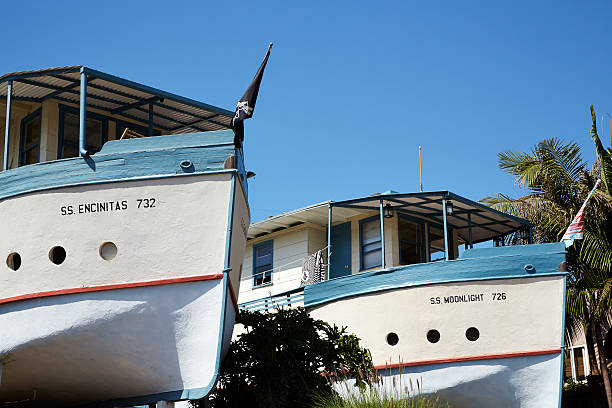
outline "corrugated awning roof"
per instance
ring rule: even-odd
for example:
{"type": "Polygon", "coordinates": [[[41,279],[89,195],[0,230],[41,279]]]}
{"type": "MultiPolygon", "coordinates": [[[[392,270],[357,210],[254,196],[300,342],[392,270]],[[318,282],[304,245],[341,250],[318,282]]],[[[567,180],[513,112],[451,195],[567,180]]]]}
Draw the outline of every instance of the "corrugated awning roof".
{"type": "Polygon", "coordinates": [[[31,71],[25,71],[6,74],[0,77],[0,99],[6,99],[9,79],[13,81],[13,100],[40,102],[51,98],[70,103],[79,104],[80,94],[80,75],[82,71],[87,74],[87,106],[99,109],[147,124],[149,120],[149,104],[153,104],[153,126],[171,134],[197,132],[228,129],[233,116],[233,112],[121,78],[82,66],[70,66],[31,71]]]}
{"type": "Polygon", "coordinates": [[[328,206],[332,205],[333,224],[345,222],[350,218],[368,211],[379,211],[381,198],[386,206],[388,202],[395,212],[424,217],[442,225],[442,196],[453,203],[453,214],[447,217],[447,222],[457,233],[462,241],[468,242],[470,222],[472,231],[472,239],[474,243],[487,241],[500,236],[506,235],[531,226],[528,221],[498,211],[448,191],[409,193],[397,193],[389,192],[355,199],[336,202],[324,202],[275,216],[252,224],[249,229],[248,238],[253,238],[301,223],[308,222],[326,226],[328,221],[328,206]]]}

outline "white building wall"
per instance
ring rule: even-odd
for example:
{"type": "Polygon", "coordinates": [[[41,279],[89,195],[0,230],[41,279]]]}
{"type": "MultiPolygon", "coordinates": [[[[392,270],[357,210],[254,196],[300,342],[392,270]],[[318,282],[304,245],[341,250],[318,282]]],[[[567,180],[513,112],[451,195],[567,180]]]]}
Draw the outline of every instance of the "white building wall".
{"type": "MultiPolygon", "coordinates": [[[[14,168],[18,167],[19,156],[20,130],[22,119],[39,108],[40,108],[40,104],[29,103],[18,101],[13,101],[11,107],[10,141],[9,142],[9,168],[14,168]]],[[[4,140],[6,113],[6,101],[3,101],[0,105],[0,157],[2,157],[2,164],[4,160],[4,140]]]]}
{"type": "MultiPolygon", "coordinates": [[[[278,294],[299,287],[302,274],[302,260],[307,256],[327,246],[327,226],[310,223],[306,223],[298,226],[264,235],[260,237],[249,240],[246,248],[238,302],[242,303],[278,294]],[[271,240],[273,241],[273,264],[272,283],[253,288],[253,246],[271,240]]],[[[400,262],[399,235],[399,227],[397,214],[390,218],[384,218],[385,246],[385,257],[386,267],[398,266],[400,262]]],[[[378,211],[364,211],[361,215],[348,219],[351,224],[351,273],[356,274],[366,271],[360,269],[360,238],[359,229],[361,220],[380,215],[378,211]]],[[[457,255],[457,238],[456,233],[448,237],[454,241],[455,253],[457,255]]],[[[380,269],[379,266],[371,270],[380,269]]]]}
{"type": "Polygon", "coordinates": [[[325,246],[326,237],[324,229],[316,225],[307,223],[285,230],[259,237],[248,241],[246,248],[238,302],[242,303],[281,293],[299,287],[302,275],[302,260],[315,251],[325,246]],[[271,283],[253,288],[253,246],[271,240],[273,241],[273,267],[271,283]]]}

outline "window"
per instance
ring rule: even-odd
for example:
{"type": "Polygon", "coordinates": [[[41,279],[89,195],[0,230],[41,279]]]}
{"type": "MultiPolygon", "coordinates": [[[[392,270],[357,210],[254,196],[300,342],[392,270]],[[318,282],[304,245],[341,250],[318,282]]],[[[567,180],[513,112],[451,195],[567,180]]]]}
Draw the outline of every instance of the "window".
{"type": "Polygon", "coordinates": [[[570,381],[570,379],[576,382],[585,380],[586,376],[589,374],[588,363],[585,345],[576,347],[567,348],[564,352],[564,382],[570,381]]]}
{"type": "Polygon", "coordinates": [[[429,260],[432,261],[440,260],[445,258],[445,251],[444,236],[443,229],[431,226],[429,228],[429,260]]]}
{"type": "Polygon", "coordinates": [[[424,262],[425,258],[425,246],[423,245],[424,239],[424,230],[422,222],[415,222],[405,216],[401,215],[399,217],[399,233],[400,255],[400,265],[407,265],[424,262]]]}
{"type": "Polygon", "coordinates": [[[273,263],[273,241],[268,241],[255,245],[253,248],[253,287],[260,286],[271,283],[273,263]]]}
{"type": "Polygon", "coordinates": [[[361,270],[371,269],[372,268],[382,266],[382,255],[380,223],[380,217],[375,217],[360,221],[360,242],[361,264],[361,270]]]}
{"type": "MultiPolygon", "coordinates": [[[[79,133],[80,119],[79,112],[76,108],[60,105],[58,158],[66,158],[79,156],[79,133]]],[[[86,149],[91,153],[95,153],[101,150],[102,146],[108,139],[108,131],[107,133],[108,124],[107,119],[103,116],[87,112],[86,125],[86,149]]]]}
{"type": "Polygon", "coordinates": [[[21,166],[36,163],[39,161],[39,151],[41,131],[41,108],[33,113],[25,117],[21,123],[19,165],[21,166]]]}

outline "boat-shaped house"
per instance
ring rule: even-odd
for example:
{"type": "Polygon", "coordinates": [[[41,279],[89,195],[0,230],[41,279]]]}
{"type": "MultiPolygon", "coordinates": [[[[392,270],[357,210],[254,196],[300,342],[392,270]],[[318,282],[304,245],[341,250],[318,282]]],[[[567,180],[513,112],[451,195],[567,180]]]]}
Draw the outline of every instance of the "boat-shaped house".
{"type": "Polygon", "coordinates": [[[270,217],[252,224],[249,229],[239,301],[243,309],[273,311],[275,307],[305,306],[313,317],[346,327],[361,339],[361,344],[371,351],[374,364],[387,384],[415,385],[417,380],[423,392],[437,392],[455,408],[480,407],[520,407],[557,408],[560,403],[564,338],[565,248],[563,244],[532,244],[531,227],[527,221],[497,211],[448,191],[403,193],[390,192],[343,201],[329,201],[270,217]]]}
{"type": "Polygon", "coordinates": [[[0,77],[0,121],[5,124],[0,142],[4,154],[0,179],[0,405],[44,407],[97,406],[123,406],[204,397],[216,383],[220,361],[231,337],[249,216],[242,146],[237,146],[229,126],[233,112],[81,66],[73,66],[7,74],[0,77]]]}

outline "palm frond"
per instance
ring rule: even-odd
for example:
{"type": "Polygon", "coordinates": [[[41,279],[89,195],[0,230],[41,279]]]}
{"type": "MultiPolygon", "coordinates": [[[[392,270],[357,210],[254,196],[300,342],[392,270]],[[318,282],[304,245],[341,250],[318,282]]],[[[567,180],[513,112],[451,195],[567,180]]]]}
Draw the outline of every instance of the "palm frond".
{"type": "MultiPolygon", "coordinates": [[[[591,112],[592,126],[591,132],[598,158],[601,167],[600,172],[603,186],[608,195],[612,194],[611,187],[612,189],[612,156],[609,151],[605,149],[601,141],[597,132],[596,114],[592,104],[590,108],[591,112]]],[[[612,142],[612,134],[611,136],[611,144],[612,142]]]]}

